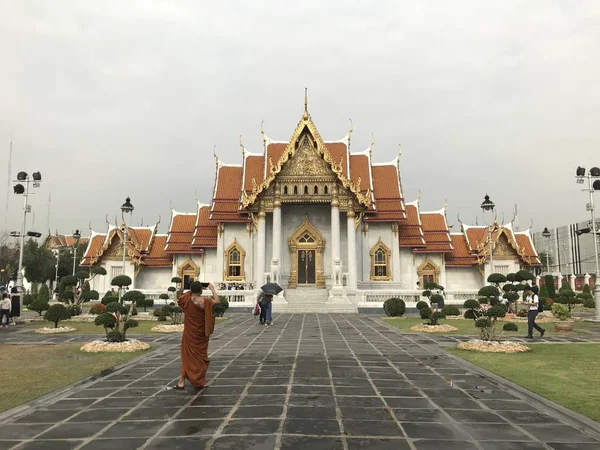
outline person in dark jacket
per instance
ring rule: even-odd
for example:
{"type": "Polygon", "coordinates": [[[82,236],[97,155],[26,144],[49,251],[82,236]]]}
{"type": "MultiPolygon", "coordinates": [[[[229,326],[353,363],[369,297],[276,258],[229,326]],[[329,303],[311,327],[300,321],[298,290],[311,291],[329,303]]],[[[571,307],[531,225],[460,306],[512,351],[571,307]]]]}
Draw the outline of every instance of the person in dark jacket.
{"type": "Polygon", "coordinates": [[[258,302],[261,308],[259,323],[266,325],[270,325],[272,321],[271,313],[272,301],[273,296],[265,293],[261,292],[258,299],[258,302]]]}

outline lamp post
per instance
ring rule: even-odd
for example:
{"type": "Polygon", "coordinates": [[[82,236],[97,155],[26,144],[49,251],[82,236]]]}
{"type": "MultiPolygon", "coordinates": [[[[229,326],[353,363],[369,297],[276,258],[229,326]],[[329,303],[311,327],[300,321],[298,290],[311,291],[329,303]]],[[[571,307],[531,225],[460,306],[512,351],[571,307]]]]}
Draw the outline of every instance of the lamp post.
{"type": "MultiPolygon", "coordinates": [[[[28,196],[33,194],[29,192],[29,184],[33,181],[33,186],[38,188],[42,179],[40,172],[34,172],[32,175],[33,180],[30,179],[29,175],[24,171],[20,171],[17,175],[17,180],[13,180],[17,183],[13,188],[15,194],[24,196],[23,217],[22,222],[21,231],[18,237],[20,237],[19,254],[19,261],[16,284],[17,291],[22,294],[23,290],[23,253],[26,224],[26,214],[32,210],[28,204],[28,196]],[[22,183],[26,185],[24,187],[22,183]]],[[[16,236],[12,232],[11,235],[16,236]]]]}
{"type": "Polygon", "coordinates": [[[593,194],[595,190],[600,190],[600,168],[596,167],[591,168],[586,176],[586,174],[584,167],[577,167],[576,172],[577,184],[583,184],[586,177],[588,181],[588,188],[581,190],[589,192],[589,203],[587,203],[586,208],[591,214],[591,231],[593,235],[594,245],[595,269],[595,284],[594,288],[595,308],[595,317],[593,321],[600,322],[600,289],[598,249],[597,234],[594,200],[593,194]]]}
{"type": "MultiPolygon", "coordinates": [[[[125,213],[132,213],[135,207],[132,205],[129,197],[127,197],[125,203],[121,206],[123,225],[123,254],[122,258],[123,270],[123,275],[125,275],[126,251],[127,227],[125,220],[125,213]]],[[[119,289],[119,302],[121,302],[122,293],[122,289],[119,289]]]]}
{"type": "Polygon", "coordinates": [[[79,242],[81,235],[79,231],[77,229],[73,235],[73,239],[74,239],[72,246],[73,252],[73,264],[72,275],[74,276],[75,275],[76,267],[77,251],[79,244],[79,242]]]}
{"type": "Polygon", "coordinates": [[[547,227],[545,227],[542,233],[542,236],[547,239],[546,240],[547,244],[546,247],[546,269],[547,273],[550,273],[549,262],[549,239],[551,235],[551,234],[547,227]]]}
{"type": "MultiPolygon", "coordinates": [[[[487,225],[487,221],[486,223],[488,230],[489,251],[490,257],[490,274],[494,272],[493,265],[493,255],[492,232],[492,225],[487,225]]],[[[493,211],[495,207],[494,203],[491,201],[489,195],[486,194],[481,205],[485,218],[485,212],[493,211]]]]}

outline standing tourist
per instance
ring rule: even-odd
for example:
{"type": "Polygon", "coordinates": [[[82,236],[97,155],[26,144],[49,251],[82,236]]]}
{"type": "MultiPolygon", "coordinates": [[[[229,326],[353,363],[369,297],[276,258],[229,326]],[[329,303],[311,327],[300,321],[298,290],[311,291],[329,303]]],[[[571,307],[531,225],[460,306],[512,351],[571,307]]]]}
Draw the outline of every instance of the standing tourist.
{"type": "Polygon", "coordinates": [[[2,293],[0,304],[0,324],[4,328],[8,327],[10,320],[11,301],[7,293],[2,293]],[[3,323],[4,316],[7,319],[3,323]]]}
{"type": "Polygon", "coordinates": [[[262,292],[259,296],[257,301],[260,306],[261,310],[259,324],[270,325],[272,321],[272,302],[273,296],[262,292]]]}
{"type": "Polygon", "coordinates": [[[18,290],[16,286],[11,287],[11,305],[10,316],[12,320],[12,325],[16,325],[17,321],[20,316],[21,308],[21,298],[18,290]]]}
{"type": "Polygon", "coordinates": [[[524,302],[524,304],[529,306],[528,317],[528,333],[526,338],[533,338],[532,332],[534,328],[540,332],[540,337],[544,337],[545,330],[535,323],[535,320],[539,313],[539,309],[538,308],[539,304],[538,287],[534,285],[528,289],[531,294],[531,298],[529,302],[524,302]]]}
{"type": "Polygon", "coordinates": [[[181,344],[181,366],[180,379],[173,389],[184,390],[186,378],[196,390],[206,387],[206,375],[209,365],[208,352],[209,338],[214,329],[215,320],[213,316],[213,306],[219,303],[219,298],[212,283],[207,284],[213,295],[212,298],[202,296],[202,282],[195,281],[190,284],[190,291],[183,294],[178,298],[178,304],[184,311],[184,329],[181,344]]]}

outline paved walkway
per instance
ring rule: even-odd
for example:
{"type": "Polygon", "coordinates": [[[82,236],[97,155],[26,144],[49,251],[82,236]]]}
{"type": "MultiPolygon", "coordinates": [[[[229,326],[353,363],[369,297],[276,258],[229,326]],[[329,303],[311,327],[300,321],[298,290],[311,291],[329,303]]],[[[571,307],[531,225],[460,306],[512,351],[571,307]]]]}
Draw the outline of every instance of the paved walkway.
{"type": "MultiPolygon", "coordinates": [[[[587,427],[500,382],[485,378],[445,354],[435,340],[393,330],[379,320],[359,315],[295,314],[278,316],[272,327],[259,326],[247,316],[236,317],[219,326],[211,347],[210,387],[198,394],[165,390],[165,386],[176,381],[179,367],[178,348],[174,337],[165,338],[160,349],[135,364],[37,406],[0,424],[0,448],[31,449],[312,449],[378,450],[427,449],[459,450],[526,449],[600,449],[600,436],[593,427],[587,427]]],[[[26,337],[20,333],[12,333],[5,338],[26,337]]]]}

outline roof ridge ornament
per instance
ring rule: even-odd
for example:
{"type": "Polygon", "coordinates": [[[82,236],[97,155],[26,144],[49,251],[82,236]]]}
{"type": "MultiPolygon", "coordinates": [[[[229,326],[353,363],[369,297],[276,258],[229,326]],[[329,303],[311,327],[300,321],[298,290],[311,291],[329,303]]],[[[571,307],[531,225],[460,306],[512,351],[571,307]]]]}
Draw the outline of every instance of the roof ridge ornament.
{"type": "Polygon", "coordinates": [[[221,165],[221,162],[218,157],[216,153],[216,145],[214,145],[213,148],[213,155],[215,159],[217,167],[221,165]]]}
{"type": "Polygon", "coordinates": [[[246,150],[244,145],[242,141],[242,134],[240,134],[239,139],[239,144],[242,150],[242,157],[244,160],[245,156],[246,150]]]}
{"type": "Polygon", "coordinates": [[[307,105],[308,105],[307,91],[307,87],[305,87],[304,104],[304,113],[303,118],[305,121],[308,120],[308,109],[307,105]]]}

